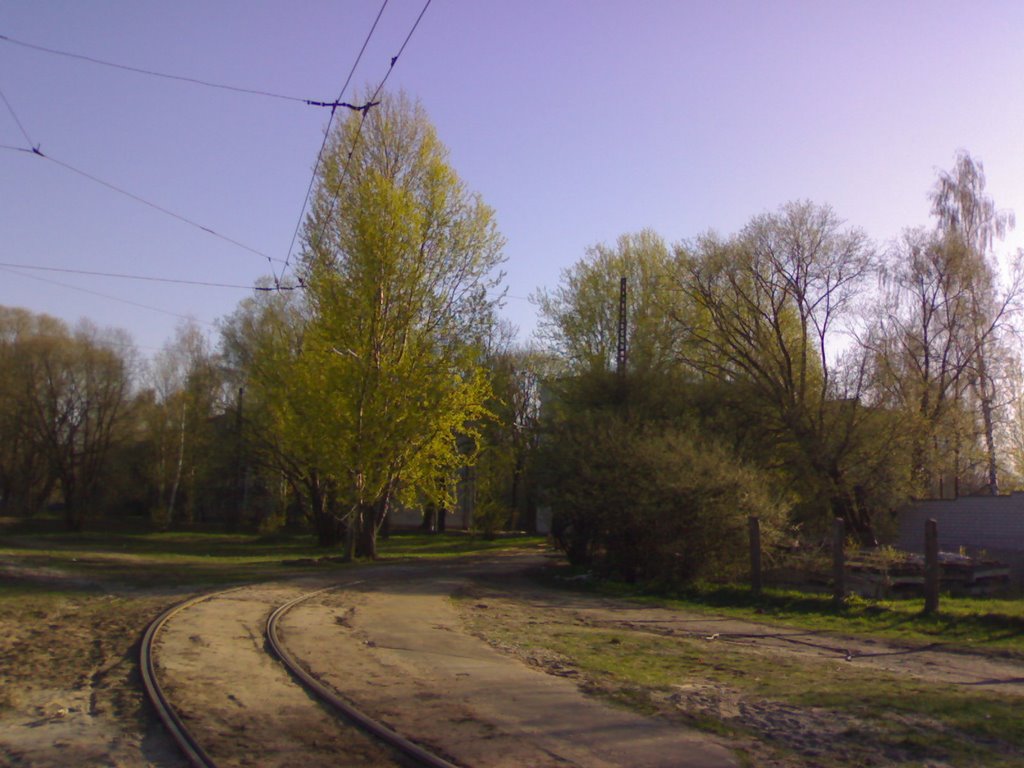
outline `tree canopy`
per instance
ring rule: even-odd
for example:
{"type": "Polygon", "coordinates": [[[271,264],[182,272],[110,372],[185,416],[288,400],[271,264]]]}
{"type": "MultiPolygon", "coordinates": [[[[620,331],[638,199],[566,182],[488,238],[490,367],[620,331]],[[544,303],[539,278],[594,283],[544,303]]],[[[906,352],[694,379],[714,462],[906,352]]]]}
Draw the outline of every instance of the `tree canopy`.
{"type": "Polygon", "coordinates": [[[420,496],[449,502],[452,473],[471,458],[490,394],[488,378],[480,364],[480,341],[493,321],[503,244],[491,209],[466,189],[447,161],[447,153],[421,106],[402,95],[385,95],[377,107],[351,117],[331,136],[304,234],[305,246],[299,267],[311,314],[292,376],[293,391],[313,396],[301,425],[289,425],[292,433],[314,428],[323,469],[331,475],[353,530],[359,532],[359,554],[373,556],[375,534],[393,500],[413,501],[420,496]]]}

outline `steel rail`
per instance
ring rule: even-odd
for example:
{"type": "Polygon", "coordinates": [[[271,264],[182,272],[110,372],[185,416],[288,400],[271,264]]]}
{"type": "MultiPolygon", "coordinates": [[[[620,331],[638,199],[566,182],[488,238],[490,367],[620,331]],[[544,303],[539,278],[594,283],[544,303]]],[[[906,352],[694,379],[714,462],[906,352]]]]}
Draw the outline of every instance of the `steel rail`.
{"type": "Polygon", "coordinates": [[[190,763],[195,768],[216,768],[216,764],[197,741],[170,704],[158,682],[153,651],[157,635],[167,621],[179,612],[208,599],[242,589],[242,586],[201,595],[172,606],[151,622],[145,631],[141,642],[140,653],[140,667],[145,691],[163,723],[190,763]]]}
{"type": "Polygon", "coordinates": [[[406,756],[425,768],[459,768],[459,766],[434,754],[364,713],[343,699],[333,690],[325,685],[300,666],[296,659],[285,649],[277,632],[278,622],[286,613],[299,604],[333,589],[349,585],[334,586],[308,593],[283,604],[273,611],[267,621],[265,633],[268,645],[287,670],[316,696],[330,706],[355,725],[406,756]]]}

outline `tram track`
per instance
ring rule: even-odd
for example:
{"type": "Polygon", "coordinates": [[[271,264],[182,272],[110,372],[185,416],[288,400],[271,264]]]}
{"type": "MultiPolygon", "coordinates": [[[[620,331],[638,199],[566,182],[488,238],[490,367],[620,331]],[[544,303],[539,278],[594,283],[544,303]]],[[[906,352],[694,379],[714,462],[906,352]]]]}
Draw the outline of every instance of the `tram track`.
{"type": "Polygon", "coordinates": [[[278,622],[294,607],[315,597],[341,587],[337,586],[316,591],[296,598],[278,607],[268,618],[265,634],[269,647],[281,662],[298,681],[322,701],[338,712],[345,719],[412,760],[415,765],[425,768],[458,768],[456,765],[432,753],[356,708],[342,698],[332,689],[307,672],[287,650],[281,640],[277,630],[278,622]]]}
{"type": "MultiPolygon", "coordinates": [[[[321,702],[343,723],[353,726],[400,757],[395,764],[427,768],[459,768],[454,764],[427,750],[356,708],[305,670],[296,658],[289,653],[280,636],[279,624],[291,609],[330,591],[354,585],[348,582],[308,592],[279,605],[271,611],[264,626],[265,651],[276,659],[299,685],[321,702]]],[[[170,701],[158,677],[156,647],[159,634],[174,617],[202,603],[224,597],[249,587],[236,587],[231,589],[202,594],[171,607],[155,619],[144,632],[140,648],[139,660],[144,689],[157,714],[189,763],[194,768],[218,768],[218,764],[210,755],[170,701]]]]}
{"type": "MultiPolygon", "coordinates": [[[[477,582],[502,585],[497,592],[514,600],[520,589],[515,578],[539,558],[513,556],[430,567],[408,564],[363,569],[324,589],[325,581],[274,581],[198,596],[162,615],[146,633],[142,664],[151,700],[192,766],[228,768],[343,765],[349,768],[428,766],[435,768],[476,765],[503,767],[584,765],[602,768],[734,768],[738,763],[729,746],[685,728],[611,707],[585,694],[577,680],[550,674],[514,659],[464,629],[462,611],[467,606],[451,597],[475,595],[477,582]]],[[[492,611],[489,600],[471,604],[474,611],[492,611]]]]}
{"type": "Polygon", "coordinates": [[[234,591],[238,588],[200,595],[170,607],[149,624],[144,633],[140,647],[140,670],[146,694],[164,725],[193,768],[217,768],[215,763],[185,725],[178,713],[169,702],[157,677],[154,650],[157,635],[167,622],[177,614],[200,602],[234,591]]]}

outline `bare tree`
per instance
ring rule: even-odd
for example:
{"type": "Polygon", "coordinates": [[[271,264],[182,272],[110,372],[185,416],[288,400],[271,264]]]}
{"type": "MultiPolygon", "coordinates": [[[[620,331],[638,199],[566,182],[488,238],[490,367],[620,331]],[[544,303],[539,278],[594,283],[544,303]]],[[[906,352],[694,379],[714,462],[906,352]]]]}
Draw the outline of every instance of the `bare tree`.
{"type": "Polygon", "coordinates": [[[873,250],[861,230],[845,228],[830,208],[805,202],[787,204],[778,213],[756,217],[738,236],[725,241],[710,235],[679,251],[681,310],[673,315],[683,327],[688,340],[682,350],[688,364],[708,376],[748,392],[748,405],[756,408],[775,445],[788,449],[791,474],[816,479],[819,495],[826,499],[829,515],[841,515],[864,540],[874,539],[870,511],[865,506],[857,478],[870,474],[853,466],[854,457],[865,461],[870,454],[858,450],[868,415],[859,403],[865,368],[862,360],[847,356],[843,365],[837,362],[834,347],[843,323],[854,316],[850,310],[874,264],[873,250]]]}
{"type": "Polygon", "coordinates": [[[130,386],[130,366],[125,354],[127,339],[109,332],[103,335],[93,326],[83,323],[72,336],[66,332],[49,335],[39,335],[27,340],[24,349],[28,377],[31,387],[28,406],[35,439],[48,458],[64,499],[66,523],[71,530],[82,530],[98,495],[98,485],[126,405],[130,386]]]}

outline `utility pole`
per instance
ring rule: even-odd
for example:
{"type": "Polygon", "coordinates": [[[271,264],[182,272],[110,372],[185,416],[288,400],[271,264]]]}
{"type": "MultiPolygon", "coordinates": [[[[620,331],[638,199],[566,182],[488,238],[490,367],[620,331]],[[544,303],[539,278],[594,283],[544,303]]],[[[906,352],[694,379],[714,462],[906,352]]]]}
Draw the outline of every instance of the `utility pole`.
{"type": "Polygon", "coordinates": [[[616,371],[621,385],[624,385],[626,372],[627,356],[627,277],[623,276],[620,279],[620,293],[619,302],[616,371]]]}
{"type": "Polygon", "coordinates": [[[244,448],[243,435],[243,420],[244,386],[240,386],[238,390],[237,403],[235,418],[235,437],[236,441],[235,470],[234,509],[228,526],[233,530],[241,521],[244,515],[246,503],[246,482],[243,455],[244,448]]]}

